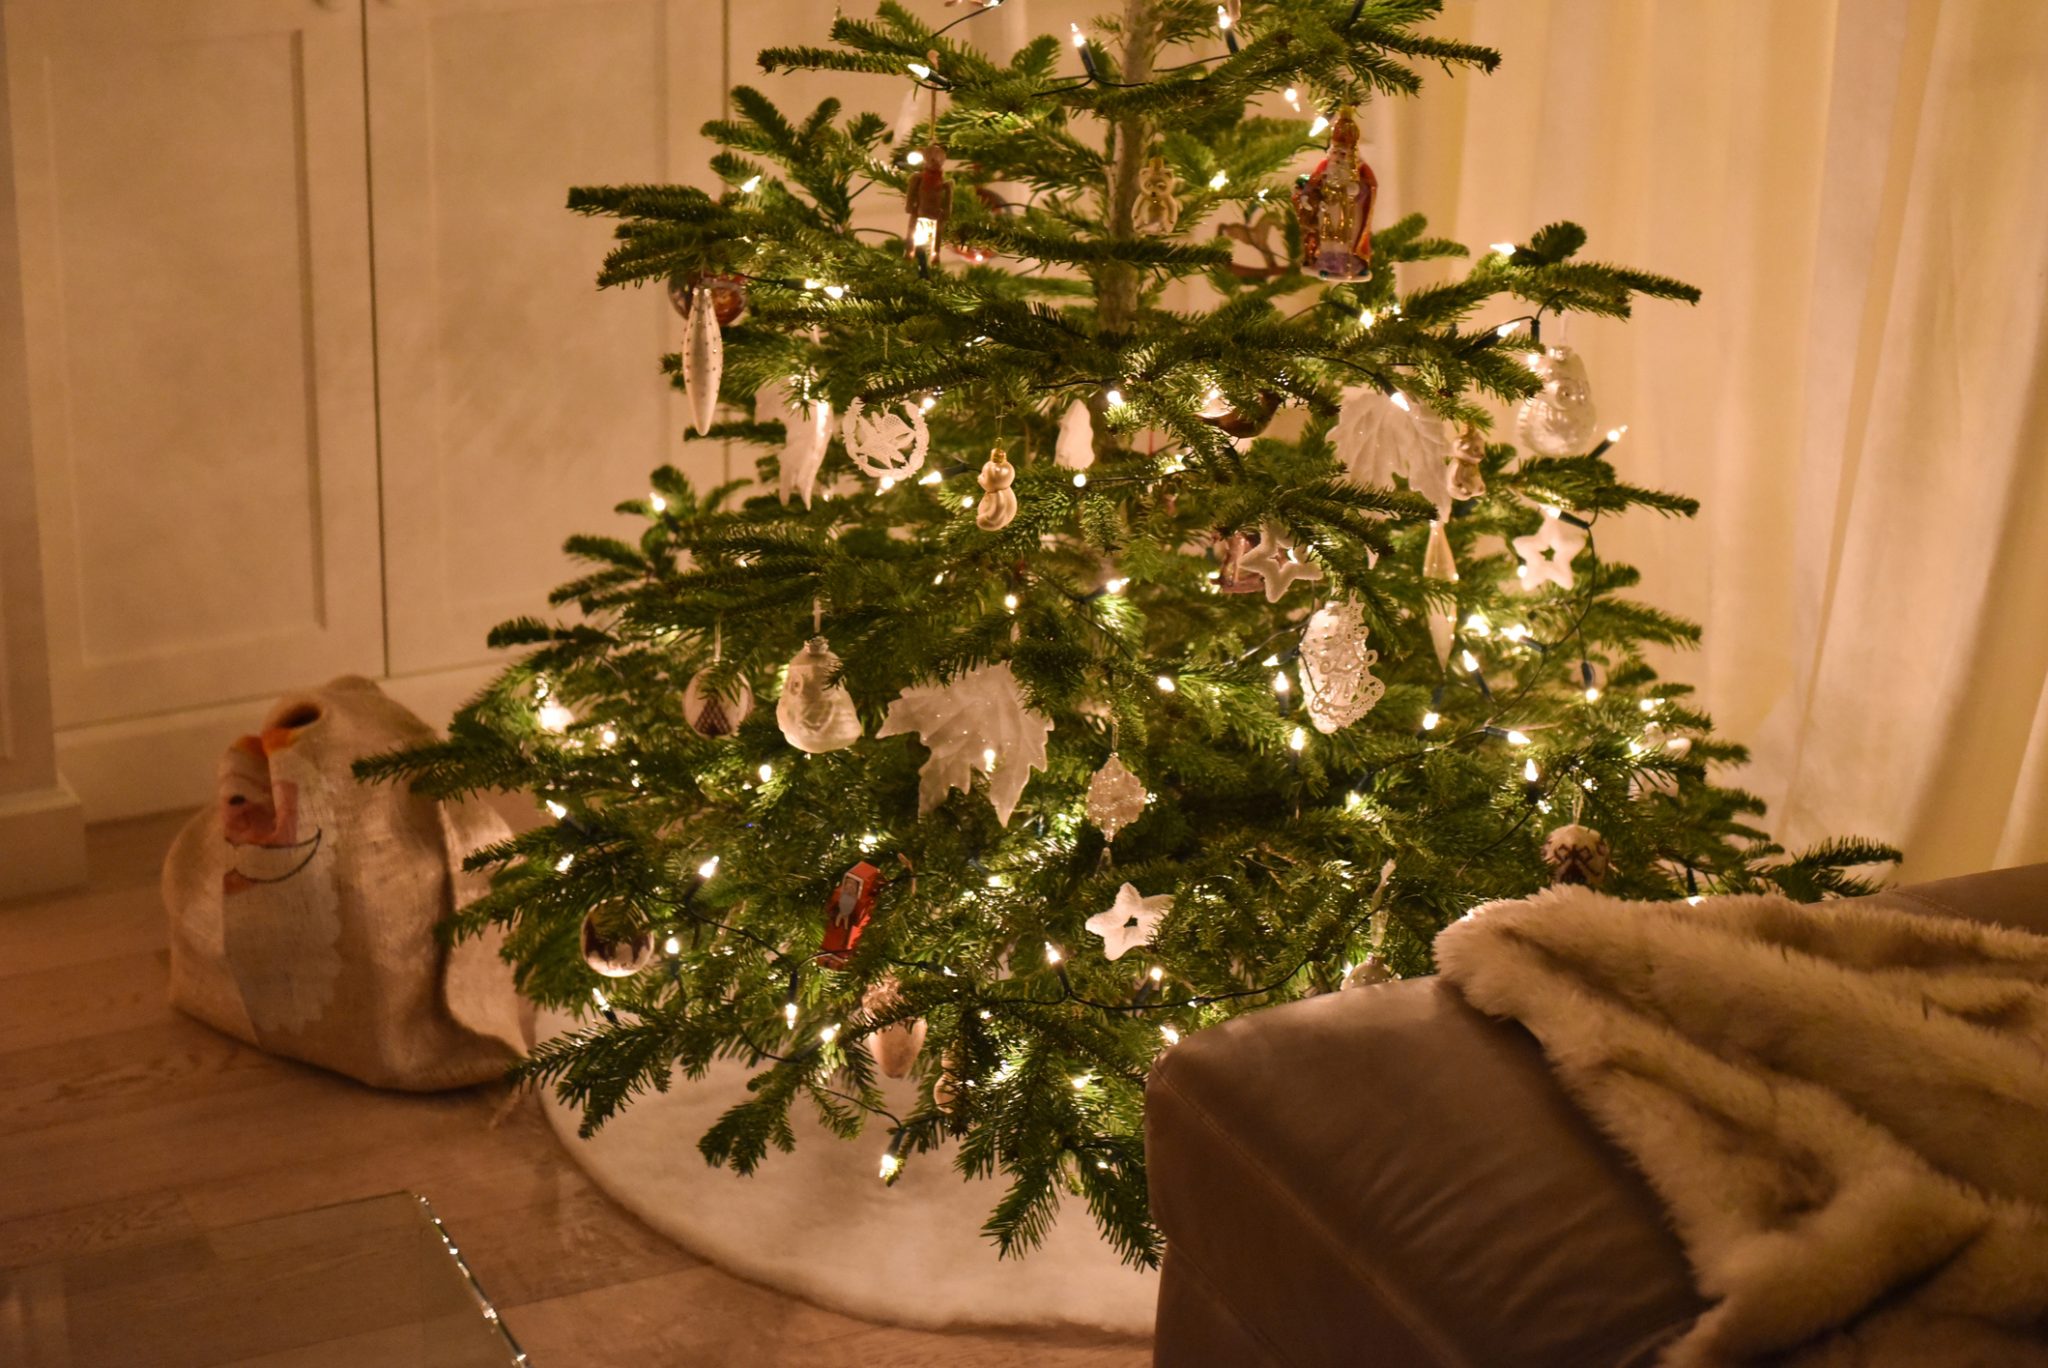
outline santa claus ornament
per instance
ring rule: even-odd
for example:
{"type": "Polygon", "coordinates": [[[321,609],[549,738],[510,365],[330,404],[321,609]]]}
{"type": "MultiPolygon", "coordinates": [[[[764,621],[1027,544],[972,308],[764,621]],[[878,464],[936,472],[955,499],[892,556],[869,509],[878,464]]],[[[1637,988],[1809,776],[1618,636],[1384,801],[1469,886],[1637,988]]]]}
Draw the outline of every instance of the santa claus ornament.
{"type": "Polygon", "coordinates": [[[817,962],[828,969],[841,969],[847,964],[872,915],[874,904],[883,883],[880,870],[863,860],[848,870],[827,902],[824,911],[825,922],[817,962]]]}
{"type": "Polygon", "coordinates": [[[1304,268],[1326,279],[1354,280],[1369,274],[1372,253],[1371,218],[1377,194],[1377,181],[1369,165],[1357,156],[1358,129],[1351,106],[1341,106],[1331,124],[1329,153],[1309,175],[1298,181],[1292,198],[1302,225],[1304,268]]]}

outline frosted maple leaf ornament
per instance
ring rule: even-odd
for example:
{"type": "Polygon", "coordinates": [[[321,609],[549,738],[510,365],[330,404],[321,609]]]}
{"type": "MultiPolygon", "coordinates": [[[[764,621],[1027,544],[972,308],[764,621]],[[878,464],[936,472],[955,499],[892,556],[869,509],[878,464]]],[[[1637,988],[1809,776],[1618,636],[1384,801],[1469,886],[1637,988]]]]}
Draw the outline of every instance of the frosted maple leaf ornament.
{"type": "Polygon", "coordinates": [[[1575,583],[1572,561],[1589,541],[1586,530],[1566,521],[1554,510],[1546,509],[1544,522],[1535,533],[1511,539],[1512,548],[1522,561],[1518,576],[1524,588],[1534,590],[1548,581],[1567,591],[1573,590],[1575,583]]]}
{"type": "Polygon", "coordinates": [[[1131,950],[1149,944],[1156,933],[1159,923],[1171,908],[1173,900],[1170,895],[1143,896],[1130,882],[1121,886],[1112,908],[1089,918],[1085,924],[1087,930],[1103,939],[1105,958],[1115,961],[1131,950]]]}
{"type": "Polygon", "coordinates": [[[864,471],[873,477],[903,480],[924,466],[930,434],[921,407],[914,402],[901,405],[904,416],[885,410],[869,415],[861,398],[853,400],[842,421],[842,439],[852,459],[864,471]]]}
{"type": "Polygon", "coordinates": [[[1339,419],[1331,438],[1334,453],[1352,482],[1367,487],[1390,487],[1394,474],[1404,477],[1412,490],[1431,501],[1441,518],[1447,517],[1452,499],[1451,481],[1452,435],[1447,422],[1397,391],[1389,394],[1369,385],[1346,389],[1340,406],[1339,419]]]}
{"type": "Polygon", "coordinates": [[[1054,724],[1030,709],[1008,662],[1002,662],[978,667],[942,685],[919,685],[905,690],[891,705],[877,738],[916,733],[931,753],[920,772],[919,811],[921,816],[936,807],[952,789],[970,792],[975,772],[989,776],[989,798],[1001,823],[1006,827],[1032,771],[1046,768],[1046,739],[1054,724]]]}

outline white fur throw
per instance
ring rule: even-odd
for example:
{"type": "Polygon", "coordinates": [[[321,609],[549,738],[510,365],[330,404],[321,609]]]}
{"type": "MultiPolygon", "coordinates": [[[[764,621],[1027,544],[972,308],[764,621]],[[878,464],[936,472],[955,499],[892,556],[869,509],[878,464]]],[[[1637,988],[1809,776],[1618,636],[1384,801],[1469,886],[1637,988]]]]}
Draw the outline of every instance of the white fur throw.
{"type": "Polygon", "coordinates": [[[1813,1368],[2014,1368],[2048,1364],[2048,937],[1856,899],[1805,906],[1770,896],[1716,898],[1699,905],[1624,902],[1578,888],[1559,888],[1522,902],[1495,903],[1443,931],[1435,945],[1443,976],[1480,1010],[1520,1021],[1537,1037],[1563,1086],[1644,1173],[1667,1207],[1703,1294],[1716,1303],[1660,1360],[1664,1368],[1763,1363],[1813,1368]]]}

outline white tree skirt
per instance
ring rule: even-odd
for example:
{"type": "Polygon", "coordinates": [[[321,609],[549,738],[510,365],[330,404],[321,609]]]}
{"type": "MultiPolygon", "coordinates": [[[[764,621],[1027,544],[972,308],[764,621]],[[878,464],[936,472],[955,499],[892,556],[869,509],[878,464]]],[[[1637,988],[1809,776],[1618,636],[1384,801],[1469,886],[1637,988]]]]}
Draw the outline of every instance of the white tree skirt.
{"type": "MultiPolygon", "coordinates": [[[[966,1180],[953,1168],[951,1149],[908,1157],[899,1182],[886,1188],[877,1178],[887,1130],[874,1125],[850,1143],[821,1127],[807,1101],[791,1111],[798,1144],[792,1154],[774,1150],[749,1178],[706,1165],[696,1141],[729,1106],[745,1099],[749,1069],[723,1062],[697,1083],[678,1077],[668,1093],[643,1094],[587,1141],[577,1138],[578,1113],[544,1093],[546,1115],[572,1158],[612,1198],[685,1249],[736,1275],[864,1319],[926,1329],[962,1326],[1078,1326],[1146,1336],[1151,1330],[1158,1278],[1124,1265],[1097,1233],[1084,1204],[1069,1198],[1045,1244],[1023,1258],[1001,1259],[980,1229],[1005,1187],[999,1180],[966,1180]]],[[[912,1084],[888,1083],[891,1108],[906,1112],[914,1102],[912,1084]]],[[[549,1014],[539,1024],[543,1035],[559,1032],[573,1023],[549,1014]]]]}

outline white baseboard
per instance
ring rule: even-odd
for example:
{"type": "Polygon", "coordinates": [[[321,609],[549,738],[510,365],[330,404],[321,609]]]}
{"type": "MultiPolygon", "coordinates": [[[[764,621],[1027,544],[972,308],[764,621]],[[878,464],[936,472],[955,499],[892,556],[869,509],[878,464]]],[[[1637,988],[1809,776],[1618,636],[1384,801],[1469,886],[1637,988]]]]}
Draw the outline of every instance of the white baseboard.
{"type": "Polygon", "coordinates": [[[0,900],[66,889],[86,883],[85,817],[80,798],[60,781],[57,787],[18,794],[0,795],[0,900]]]}
{"type": "MultiPolygon", "coordinates": [[[[214,798],[219,756],[234,738],[254,730],[274,700],[267,696],[236,700],[199,708],[64,729],[56,737],[59,767],[82,805],[85,821],[100,822],[201,805],[214,798]]],[[[436,727],[444,727],[454,710],[485,684],[500,667],[489,665],[377,681],[386,692],[436,727]]],[[[0,870],[0,888],[5,886],[5,872],[0,870]]]]}

